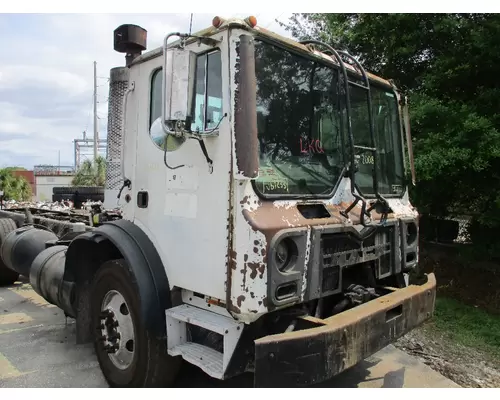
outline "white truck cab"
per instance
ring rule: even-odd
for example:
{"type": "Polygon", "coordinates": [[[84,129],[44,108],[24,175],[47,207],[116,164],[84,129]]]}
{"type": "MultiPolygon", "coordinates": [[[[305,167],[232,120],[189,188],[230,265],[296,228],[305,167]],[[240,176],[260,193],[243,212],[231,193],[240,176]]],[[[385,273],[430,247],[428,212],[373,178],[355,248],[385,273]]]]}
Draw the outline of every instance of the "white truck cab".
{"type": "MultiPolygon", "coordinates": [[[[115,50],[126,54],[126,66],[111,69],[109,107],[106,206],[122,208],[121,220],[101,223],[68,239],[57,237],[48,244],[47,235],[40,237],[30,272],[35,289],[78,321],[77,343],[93,341],[102,370],[111,386],[158,386],[172,383],[181,359],[196,365],[216,379],[226,379],[246,371],[255,372],[255,386],[303,386],[325,380],[356,364],[429,318],[434,310],[435,280],[431,274],[418,284],[409,283],[408,276],[418,265],[418,211],[410,204],[404,160],[405,150],[413,161],[405,98],[390,81],[367,73],[354,57],[318,41],[296,42],[259,27],[255,18],[225,20],[215,16],[212,27],[195,34],[173,33],[166,35],[163,47],[146,53],[146,30],[134,25],[122,25],[114,31],[115,50]],[[56,296],[40,288],[54,269],[60,270],[56,296]]],[[[4,242],[1,253],[6,265],[16,271],[11,242],[26,234],[16,229],[4,242]]]]}

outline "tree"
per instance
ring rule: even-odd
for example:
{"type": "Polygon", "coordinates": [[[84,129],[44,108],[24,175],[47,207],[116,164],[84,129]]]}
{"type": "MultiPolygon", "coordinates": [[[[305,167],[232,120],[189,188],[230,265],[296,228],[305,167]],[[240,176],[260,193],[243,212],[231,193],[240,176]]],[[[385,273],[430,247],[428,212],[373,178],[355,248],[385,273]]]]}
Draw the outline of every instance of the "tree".
{"type": "Polygon", "coordinates": [[[14,176],[12,172],[17,169],[12,167],[0,169],[0,190],[3,190],[5,200],[28,201],[32,198],[32,192],[31,187],[28,181],[23,177],[18,177],[14,176]]]}
{"type": "Polygon", "coordinates": [[[85,160],[81,165],[76,172],[75,176],[72,181],[72,186],[104,186],[106,178],[106,161],[104,157],[98,156],[93,162],[89,160],[85,160]]]}
{"type": "Polygon", "coordinates": [[[498,66],[500,62],[500,50],[497,45],[500,40],[500,14],[294,14],[286,27],[297,39],[312,38],[322,40],[337,48],[346,49],[363,63],[366,69],[386,78],[390,78],[409,95],[416,168],[418,183],[411,194],[420,212],[442,216],[465,213],[473,216],[474,225],[492,229],[500,228],[500,112],[500,87],[498,83],[498,66]]]}

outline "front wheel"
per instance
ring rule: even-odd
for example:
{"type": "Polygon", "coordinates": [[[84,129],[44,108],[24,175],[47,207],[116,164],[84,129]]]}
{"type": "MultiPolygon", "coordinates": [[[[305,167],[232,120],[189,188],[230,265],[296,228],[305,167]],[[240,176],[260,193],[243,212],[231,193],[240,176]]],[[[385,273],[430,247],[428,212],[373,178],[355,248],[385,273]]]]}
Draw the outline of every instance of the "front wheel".
{"type": "Polygon", "coordinates": [[[94,346],[101,369],[109,385],[113,387],[156,387],[167,386],[173,383],[181,361],[168,355],[165,341],[158,338],[146,328],[140,314],[140,300],[137,288],[124,260],[120,259],[105,262],[98,271],[94,279],[91,301],[92,326],[94,333],[94,346]]]}

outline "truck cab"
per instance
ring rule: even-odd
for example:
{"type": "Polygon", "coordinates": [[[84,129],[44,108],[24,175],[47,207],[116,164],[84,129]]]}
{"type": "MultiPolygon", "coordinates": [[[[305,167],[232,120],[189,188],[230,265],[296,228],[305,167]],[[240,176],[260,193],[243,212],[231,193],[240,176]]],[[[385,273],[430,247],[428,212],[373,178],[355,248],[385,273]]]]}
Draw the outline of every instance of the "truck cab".
{"type": "MultiPolygon", "coordinates": [[[[126,54],[126,65],[110,70],[106,207],[121,207],[122,218],[80,233],[63,243],[59,238],[37,256],[64,252],[58,294],[51,300],[77,319],[78,342],[93,341],[104,376],[112,386],[152,386],[172,383],[181,359],[196,365],[216,379],[226,379],[247,371],[255,372],[255,386],[303,386],[323,381],[349,368],[430,318],[434,309],[435,279],[431,274],[417,285],[409,282],[408,276],[418,266],[418,213],[409,200],[405,153],[413,163],[406,99],[392,82],[366,72],[353,56],[319,41],[296,42],[259,27],[255,17],[240,20],[215,17],[212,26],[196,34],[168,33],[161,48],[146,52],[146,30],[135,25],[122,25],[114,31],[115,50],[126,54]]],[[[34,262],[33,280],[38,288],[43,271],[56,266],[34,262]]]]}

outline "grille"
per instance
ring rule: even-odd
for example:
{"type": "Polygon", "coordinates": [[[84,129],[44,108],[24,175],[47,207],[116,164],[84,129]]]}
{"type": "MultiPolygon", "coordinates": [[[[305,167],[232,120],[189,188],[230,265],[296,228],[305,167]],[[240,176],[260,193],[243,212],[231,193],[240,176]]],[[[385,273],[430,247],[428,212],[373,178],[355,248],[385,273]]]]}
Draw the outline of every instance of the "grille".
{"type": "Polygon", "coordinates": [[[122,138],[123,102],[125,93],[128,86],[128,69],[123,67],[111,69],[109,88],[108,113],[107,150],[106,189],[117,190],[122,186],[121,168],[122,138]]]}
{"type": "Polygon", "coordinates": [[[390,273],[392,269],[392,259],[394,232],[394,226],[382,228],[375,234],[369,237],[363,242],[345,234],[324,234],[321,238],[321,265],[323,277],[322,282],[323,292],[337,290],[340,282],[340,269],[348,266],[372,261],[376,261],[381,275],[390,273]]]}

